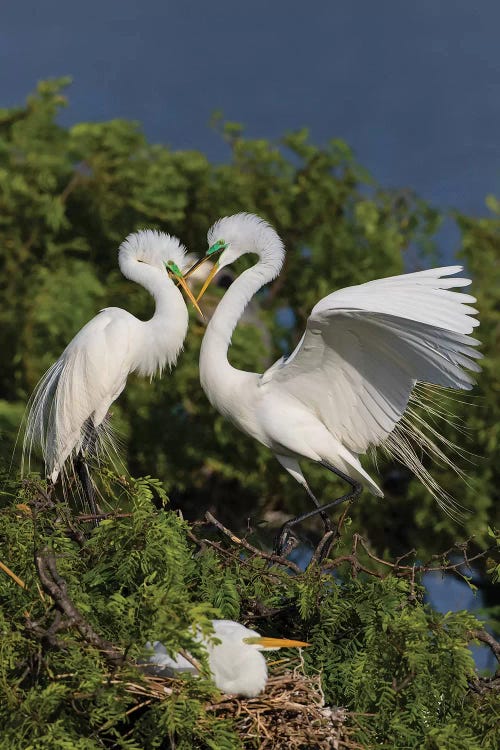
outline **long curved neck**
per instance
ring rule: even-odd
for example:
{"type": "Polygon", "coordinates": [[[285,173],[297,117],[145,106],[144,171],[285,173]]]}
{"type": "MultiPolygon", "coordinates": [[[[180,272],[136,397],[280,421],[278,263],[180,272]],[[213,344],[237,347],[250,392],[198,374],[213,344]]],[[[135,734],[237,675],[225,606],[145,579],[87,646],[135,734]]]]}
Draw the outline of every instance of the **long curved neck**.
{"type": "Polygon", "coordinates": [[[213,404],[215,394],[231,384],[240,372],[230,365],[227,356],[233,332],[247,305],[251,299],[262,286],[276,277],[276,268],[261,260],[255,265],[241,274],[231,285],[219,303],[210,321],[203,339],[200,354],[200,380],[203,388],[213,404]]]}
{"type": "Polygon", "coordinates": [[[151,319],[147,321],[140,321],[141,329],[141,341],[138,347],[137,358],[134,369],[143,375],[152,376],[158,371],[162,371],[166,365],[172,366],[176,361],[182,347],[188,329],[188,311],[181,293],[177,287],[162,270],[129,257],[120,259],[120,267],[123,274],[129,279],[143,286],[155,300],[155,311],[151,319]]]}

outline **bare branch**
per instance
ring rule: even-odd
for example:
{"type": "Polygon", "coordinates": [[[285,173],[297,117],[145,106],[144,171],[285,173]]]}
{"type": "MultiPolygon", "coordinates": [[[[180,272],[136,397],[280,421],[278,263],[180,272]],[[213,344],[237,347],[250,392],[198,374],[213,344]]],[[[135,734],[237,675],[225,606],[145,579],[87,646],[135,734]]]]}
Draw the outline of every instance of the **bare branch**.
{"type": "Polygon", "coordinates": [[[97,634],[75,606],[68,595],[66,583],[57,570],[55,556],[52,550],[46,547],[42,551],[35,554],[35,563],[44,591],[51,596],[58,610],[67,617],[67,626],[74,626],[87,643],[101,651],[105,659],[114,666],[124,663],[124,654],[111,643],[97,634]]]}
{"type": "Polygon", "coordinates": [[[311,568],[311,567],[320,563],[327,556],[331,546],[337,535],[337,531],[332,530],[326,532],[320,541],[316,548],[307,568],[311,568]]]}
{"type": "Polygon", "coordinates": [[[253,555],[289,568],[299,575],[303,572],[298,565],[289,560],[278,555],[266,553],[252,545],[244,539],[241,539],[228,529],[220,522],[208,511],[207,511],[204,517],[235,544],[253,553],[253,555]]]}
{"type": "Polygon", "coordinates": [[[498,661],[500,662],[500,643],[489,633],[483,629],[476,629],[469,631],[471,638],[482,642],[489,646],[498,661]]]}
{"type": "Polygon", "coordinates": [[[27,587],[24,581],[17,576],[7,565],[0,561],[0,569],[4,572],[19,586],[24,589],[28,588],[27,587]]]}

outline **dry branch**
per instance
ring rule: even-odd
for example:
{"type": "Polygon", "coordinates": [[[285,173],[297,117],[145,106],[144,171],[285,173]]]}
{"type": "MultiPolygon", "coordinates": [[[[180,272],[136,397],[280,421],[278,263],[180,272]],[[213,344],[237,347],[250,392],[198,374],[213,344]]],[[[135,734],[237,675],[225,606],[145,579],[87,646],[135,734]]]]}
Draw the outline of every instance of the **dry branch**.
{"type": "Polygon", "coordinates": [[[124,654],[111,643],[97,634],[73,603],[68,594],[66,581],[61,577],[57,569],[55,554],[46,546],[42,551],[35,554],[35,563],[42,586],[45,592],[50,595],[60,613],[67,617],[66,627],[75,627],[85,641],[99,650],[107,661],[115,667],[124,663],[124,654]]]}
{"type": "Polygon", "coordinates": [[[471,639],[476,639],[488,645],[498,661],[500,662],[500,643],[489,633],[483,629],[475,629],[470,631],[470,635],[471,639]]]}
{"type": "Polygon", "coordinates": [[[260,550],[252,545],[246,540],[239,537],[221,523],[208,511],[207,511],[204,517],[235,544],[242,547],[253,554],[266,560],[286,567],[292,570],[297,574],[303,573],[299,566],[289,560],[278,555],[267,553],[260,550]]]}

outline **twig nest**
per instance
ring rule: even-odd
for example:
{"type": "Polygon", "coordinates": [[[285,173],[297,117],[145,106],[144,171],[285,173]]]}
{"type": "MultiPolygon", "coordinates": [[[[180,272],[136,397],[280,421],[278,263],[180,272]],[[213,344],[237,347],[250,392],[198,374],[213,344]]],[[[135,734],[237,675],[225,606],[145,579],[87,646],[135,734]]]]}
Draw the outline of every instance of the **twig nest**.
{"type": "MultiPolygon", "coordinates": [[[[349,738],[351,733],[347,720],[349,715],[345,708],[325,706],[319,675],[308,676],[299,671],[287,669],[281,673],[270,677],[264,692],[255,698],[246,699],[238,696],[224,695],[217,701],[207,705],[206,709],[220,718],[232,721],[233,727],[240,737],[244,747],[253,748],[257,747],[261,750],[305,750],[313,747],[317,750],[356,750],[360,746],[349,738]]],[[[151,691],[150,696],[162,700],[168,699],[175,690],[177,680],[148,676],[147,681],[151,691]]],[[[129,684],[130,691],[146,696],[144,685],[129,684]]]]}

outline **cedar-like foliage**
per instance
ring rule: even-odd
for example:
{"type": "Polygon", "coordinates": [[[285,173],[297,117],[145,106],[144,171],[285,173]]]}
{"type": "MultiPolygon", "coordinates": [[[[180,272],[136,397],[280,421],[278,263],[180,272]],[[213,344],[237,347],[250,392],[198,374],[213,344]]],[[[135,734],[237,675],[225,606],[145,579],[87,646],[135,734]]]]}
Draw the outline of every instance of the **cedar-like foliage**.
{"type": "Polygon", "coordinates": [[[468,612],[439,615],[424,604],[418,576],[403,576],[403,569],[389,568],[388,574],[359,551],[359,566],[341,563],[332,572],[313,565],[301,573],[270,562],[252,549],[240,549],[208,525],[192,527],[170,508],[162,484],[149,477],[132,481],[103,473],[102,486],[112,507],[120,509],[94,526],[77,518],[37,481],[26,481],[22,487],[6,486],[0,517],[1,562],[8,569],[0,571],[1,620],[0,679],[0,748],[134,748],[194,748],[229,749],[259,747],[258,737],[239,735],[235,713],[212,710],[218,693],[206,677],[171,680],[166,694],[151,691],[148,675],[136,665],[147,657],[143,647],[147,640],[161,640],[174,653],[184,648],[204,663],[203,649],[193,639],[193,628],[209,631],[212,616],[238,618],[265,632],[299,636],[310,641],[302,667],[296,654],[291,659],[296,668],[320,679],[327,706],[346,708],[344,748],[498,748],[500,705],[495,685],[478,681],[468,644],[482,625],[468,612]],[[53,596],[47,592],[47,577],[60,587],[53,596]],[[66,599],[77,613],[68,617],[66,599]],[[58,573],[51,578],[51,559],[58,573]]]}

